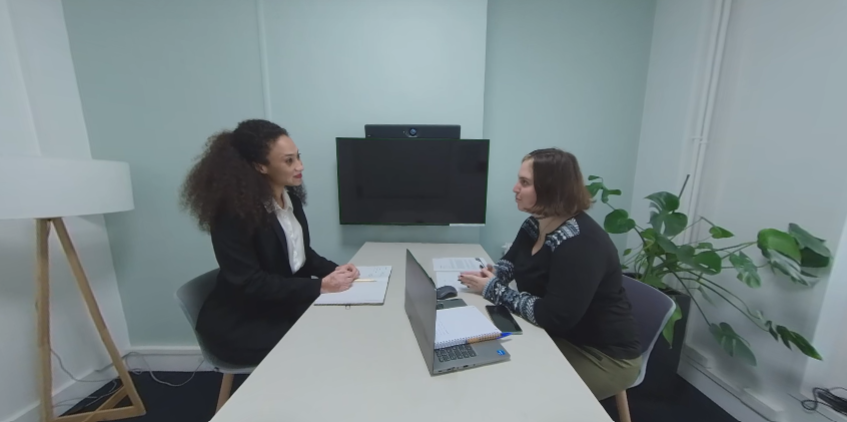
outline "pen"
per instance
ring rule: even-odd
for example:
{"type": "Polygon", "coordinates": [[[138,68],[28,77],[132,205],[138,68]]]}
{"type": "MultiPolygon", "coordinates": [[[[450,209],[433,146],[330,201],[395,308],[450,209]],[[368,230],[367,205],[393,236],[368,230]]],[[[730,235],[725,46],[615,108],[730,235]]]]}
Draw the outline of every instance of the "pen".
{"type": "Polygon", "coordinates": [[[485,337],[470,339],[466,343],[471,344],[486,341],[501,339],[507,337],[511,335],[511,333],[501,333],[501,335],[496,337],[485,337]]]}
{"type": "Polygon", "coordinates": [[[359,278],[360,279],[355,279],[354,282],[373,282],[377,281],[375,279],[359,278]]]}

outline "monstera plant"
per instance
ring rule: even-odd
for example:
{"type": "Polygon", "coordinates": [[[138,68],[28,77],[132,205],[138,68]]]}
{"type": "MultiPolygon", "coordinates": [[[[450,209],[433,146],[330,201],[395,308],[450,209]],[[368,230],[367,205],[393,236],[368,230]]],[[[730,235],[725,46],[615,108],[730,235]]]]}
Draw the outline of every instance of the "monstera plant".
{"type": "MultiPolygon", "coordinates": [[[[606,231],[613,234],[636,233],[641,241],[638,247],[623,251],[623,269],[642,282],[667,292],[675,289],[688,295],[708,325],[712,335],[726,353],[755,366],[756,358],[748,342],[737,333],[730,324],[709,318],[698,300],[702,299],[714,303],[715,298],[727,302],[758,328],[766,332],[790,349],[794,346],[805,355],[818,360],[822,359],[817,350],[800,334],[767,318],[761,310],[751,309],[745,302],[722,283],[714,282],[713,277],[731,271],[744,287],[755,289],[762,285],[760,270],[767,268],[801,286],[811,286],[831,264],[832,256],[823,239],[814,236],[796,224],[789,224],[786,231],[770,228],[760,229],[756,240],[733,242],[734,234],[704,217],[691,221],[687,215],[679,211],[681,194],[657,192],[646,197],[651,211],[649,222],[643,226],[636,223],[625,210],[611,205],[610,198],[621,194],[621,190],[608,188],[601,177],[590,175],[587,187],[594,198],[611,208],[604,221],[606,231]],[[709,233],[704,238],[682,243],[679,239],[683,233],[699,225],[706,225],[709,233]],[[748,254],[755,245],[763,258],[755,260],[748,254]]],[[[663,330],[663,334],[669,344],[673,344],[674,325],[682,316],[679,305],[677,310],[663,330]]]]}

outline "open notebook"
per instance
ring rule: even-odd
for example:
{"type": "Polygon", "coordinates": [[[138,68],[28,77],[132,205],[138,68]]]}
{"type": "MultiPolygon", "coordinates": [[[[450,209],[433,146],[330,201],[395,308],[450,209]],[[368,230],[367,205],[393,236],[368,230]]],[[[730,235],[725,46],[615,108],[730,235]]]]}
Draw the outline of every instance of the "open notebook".
{"type": "Polygon", "coordinates": [[[361,279],[372,279],[376,281],[370,281],[354,282],[352,287],[346,291],[337,293],[327,293],[320,295],[314,303],[316,305],[379,305],[384,303],[387,288],[392,267],[390,266],[364,266],[358,267],[361,279]]]}
{"type": "Polygon", "coordinates": [[[435,349],[445,348],[477,341],[491,340],[501,337],[501,331],[481,312],[476,307],[470,306],[437,310],[436,324],[435,349]]]}

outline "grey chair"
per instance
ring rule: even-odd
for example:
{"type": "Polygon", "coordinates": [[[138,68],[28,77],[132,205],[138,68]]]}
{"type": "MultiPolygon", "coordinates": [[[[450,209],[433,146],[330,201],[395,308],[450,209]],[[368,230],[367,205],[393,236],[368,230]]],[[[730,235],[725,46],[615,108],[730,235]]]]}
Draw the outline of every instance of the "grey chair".
{"type": "Polygon", "coordinates": [[[175,296],[191,326],[197,340],[204,359],[212,365],[216,371],[223,374],[222,381],[217,402],[216,413],[230,397],[234,374],[250,374],[255,367],[234,365],[223,361],[212,354],[204,345],[203,341],[197,333],[196,328],[197,318],[203,304],[215,286],[219,269],[214,269],[193,279],[182,286],[176,291],[175,296]]]}
{"type": "MultiPolygon", "coordinates": [[[[641,384],[645,376],[647,366],[650,355],[660,334],[676,308],[676,303],[669,297],[657,289],[631,278],[624,276],[622,284],[632,305],[632,313],[637,326],[639,339],[641,344],[642,364],[638,378],[629,388],[635,387],[641,384]]],[[[626,390],[615,395],[620,421],[623,422],[631,422],[626,390]]]]}

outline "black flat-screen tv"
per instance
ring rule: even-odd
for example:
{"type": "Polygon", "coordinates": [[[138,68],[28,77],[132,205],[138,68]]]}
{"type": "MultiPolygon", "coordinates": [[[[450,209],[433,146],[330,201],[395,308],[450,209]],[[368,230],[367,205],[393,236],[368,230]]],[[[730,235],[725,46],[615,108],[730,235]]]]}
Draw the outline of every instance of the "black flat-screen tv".
{"type": "Polygon", "coordinates": [[[360,224],[383,225],[478,225],[485,224],[489,153],[489,139],[366,138],[336,138],[339,209],[340,223],[346,225],[360,224]]]}

